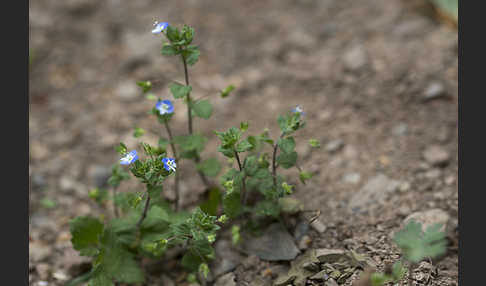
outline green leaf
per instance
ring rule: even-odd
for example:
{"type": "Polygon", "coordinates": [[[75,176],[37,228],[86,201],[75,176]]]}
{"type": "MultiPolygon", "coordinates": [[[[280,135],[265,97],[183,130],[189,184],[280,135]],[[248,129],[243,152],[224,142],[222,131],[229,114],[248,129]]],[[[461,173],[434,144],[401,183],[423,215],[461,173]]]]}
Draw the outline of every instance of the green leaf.
{"type": "Polygon", "coordinates": [[[191,135],[175,136],[174,141],[180,148],[182,150],[181,157],[186,158],[191,158],[195,156],[195,153],[199,153],[204,150],[205,145],[207,140],[206,138],[198,134],[195,134],[191,135]]]}
{"type": "Polygon", "coordinates": [[[195,64],[197,62],[200,55],[200,52],[198,47],[196,46],[190,46],[190,48],[189,48],[184,51],[184,55],[186,59],[187,64],[191,66],[195,64]]]}
{"type": "Polygon", "coordinates": [[[173,96],[177,99],[186,97],[192,90],[192,86],[188,85],[182,85],[178,83],[171,83],[169,86],[169,88],[173,96]]]}
{"type": "Polygon", "coordinates": [[[147,186],[147,191],[151,198],[154,198],[160,196],[160,195],[163,190],[163,185],[157,185],[155,186],[147,186]]]}
{"type": "Polygon", "coordinates": [[[382,286],[387,283],[391,281],[391,279],[388,275],[381,273],[372,273],[371,278],[370,276],[371,285],[374,286],[382,286]]]}
{"type": "Polygon", "coordinates": [[[88,285],[89,286],[115,286],[115,285],[112,280],[105,272],[101,271],[100,271],[97,273],[89,280],[88,285]]]}
{"type": "Polygon", "coordinates": [[[127,147],[124,143],[120,142],[115,148],[116,152],[117,152],[121,155],[123,156],[124,155],[127,153],[127,147]]]}
{"type": "Polygon", "coordinates": [[[40,202],[41,206],[47,209],[51,209],[56,207],[56,202],[47,197],[44,197],[40,202]]]}
{"type": "Polygon", "coordinates": [[[243,210],[243,207],[240,202],[240,192],[234,191],[226,194],[223,199],[223,205],[224,211],[227,216],[231,218],[235,218],[241,214],[243,210]]]}
{"type": "Polygon", "coordinates": [[[421,223],[411,220],[403,229],[395,234],[394,241],[401,249],[406,259],[412,262],[418,263],[425,258],[428,257],[434,258],[443,254],[446,252],[446,246],[445,233],[440,231],[442,224],[436,224],[429,227],[423,233],[421,223]]]}
{"type": "Polygon", "coordinates": [[[279,216],[280,212],[280,205],[271,200],[262,200],[264,201],[260,201],[255,205],[253,213],[258,217],[264,217],[268,216],[276,218],[279,216]]]}
{"type": "Polygon", "coordinates": [[[305,171],[301,171],[299,174],[299,178],[302,183],[305,184],[307,180],[313,177],[313,174],[309,172],[305,171]]]}
{"type": "Polygon", "coordinates": [[[149,92],[146,96],[146,99],[149,100],[156,101],[157,99],[157,98],[154,94],[150,93],[149,92]]]}
{"type": "Polygon", "coordinates": [[[196,115],[200,117],[205,119],[209,119],[212,114],[213,107],[212,107],[211,103],[207,100],[200,100],[196,102],[193,102],[191,106],[191,107],[194,111],[196,115]]]}
{"type": "Polygon", "coordinates": [[[245,140],[243,140],[237,144],[236,149],[237,152],[245,152],[250,150],[254,147],[253,146],[246,138],[245,140]]]}
{"type": "Polygon", "coordinates": [[[108,229],[107,229],[103,236],[102,242],[103,246],[100,254],[97,260],[100,266],[107,275],[107,276],[112,278],[119,282],[130,283],[144,283],[144,275],[134,258],[133,254],[125,249],[118,240],[114,232],[108,229]]]}
{"type": "Polygon", "coordinates": [[[142,88],[144,94],[145,93],[146,93],[151,90],[152,86],[152,83],[149,81],[139,81],[138,80],[137,85],[142,88]]]}
{"type": "Polygon", "coordinates": [[[232,241],[233,245],[237,245],[240,241],[241,236],[240,235],[240,226],[238,225],[233,225],[231,230],[232,236],[232,241]]]}
{"type": "Polygon", "coordinates": [[[318,140],[314,139],[310,139],[309,141],[309,145],[314,148],[320,148],[320,142],[318,140]]]}
{"type": "Polygon", "coordinates": [[[216,187],[210,189],[209,193],[209,197],[205,202],[201,203],[200,208],[206,213],[210,215],[217,215],[218,209],[218,207],[221,201],[221,191],[216,187]]]}
{"type": "Polygon", "coordinates": [[[228,96],[231,92],[232,91],[235,89],[235,86],[231,84],[226,87],[226,88],[221,91],[221,97],[224,98],[228,96]]]}
{"type": "Polygon", "coordinates": [[[300,201],[294,198],[288,197],[282,197],[284,198],[279,198],[278,203],[281,209],[281,211],[286,213],[293,214],[297,213],[304,210],[304,204],[300,201]]]}
{"type": "Polygon", "coordinates": [[[241,122],[240,124],[240,128],[241,132],[244,132],[248,130],[249,124],[248,122],[241,122]]]}
{"type": "Polygon", "coordinates": [[[278,155],[276,160],[279,165],[280,166],[286,169],[288,169],[294,166],[297,160],[297,152],[293,151],[294,152],[286,153],[281,153],[278,155]]]}
{"type": "Polygon", "coordinates": [[[197,170],[201,171],[207,176],[212,177],[216,177],[219,173],[221,171],[222,167],[218,160],[215,158],[210,158],[208,159],[203,161],[196,166],[197,170]]]}
{"type": "Polygon", "coordinates": [[[197,271],[199,267],[199,266],[202,262],[202,260],[198,255],[193,253],[189,251],[183,257],[181,261],[182,266],[192,271],[197,271]]]}
{"type": "Polygon", "coordinates": [[[289,137],[287,138],[283,138],[278,141],[278,145],[281,151],[285,153],[290,153],[294,151],[296,145],[293,137],[289,137]]]}
{"type": "Polygon", "coordinates": [[[244,164],[244,169],[247,175],[250,176],[254,176],[258,170],[259,166],[258,164],[258,160],[256,156],[248,156],[249,157],[246,157],[243,166],[244,164]]]}
{"type": "Polygon", "coordinates": [[[161,137],[160,136],[158,143],[159,147],[164,148],[162,149],[166,149],[169,143],[169,140],[165,138],[161,137]]]}
{"type": "Polygon", "coordinates": [[[70,230],[72,237],[71,241],[74,249],[78,250],[82,256],[93,256],[97,254],[101,235],[102,235],[104,226],[102,222],[95,218],[88,216],[81,216],[83,217],[78,217],[70,221],[70,230]]]}
{"type": "Polygon", "coordinates": [[[218,147],[218,152],[220,152],[225,156],[229,158],[233,158],[234,157],[234,153],[233,149],[229,148],[225,148],[221,146],[218,147]]]}
{"type": "Polygon", "coordinates": [[[181,40],[181,34],[177,27],[170,25],[168,27],[167,25],[166,34],[167,38],[172,42],[177,42],[181,40]]]}
{"type": "Polygon", "coordinates": [[[145,130],[141,128],[137,127],[136,127],[134,131],[133,136],[136,138],[138,138],[144,135],[145,134],[145,130]]]}
{"type": "Polygon", "coordinates": [[[405,275],[407,270],[406,269],[403,265],[401,261],[398,261],[393,264],[392,271],[393,280],[397,282],[402,279],[403,279],[405,275]]]}
{"type": "Polygon", "coordinates": [[[178,49],[170,44],[169,43],[165,43],[162,48],[161,53],[163,55],[176,55],[180,53],[179,49],[178,49]]]}

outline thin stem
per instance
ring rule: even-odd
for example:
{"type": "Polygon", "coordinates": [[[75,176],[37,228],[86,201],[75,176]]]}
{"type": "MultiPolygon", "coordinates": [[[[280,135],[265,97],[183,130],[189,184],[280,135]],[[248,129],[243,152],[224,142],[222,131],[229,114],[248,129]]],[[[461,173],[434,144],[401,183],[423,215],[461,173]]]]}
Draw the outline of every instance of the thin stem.
{"type": "MultiPolygon", "coordinates": [[[[193,128],[191,110],[191,100],[190,93],[188,93],[187,96],[187,106],[188,126],[188,130],[190,135],[194,134],[193,133],[193,128]]],[[[189,77],[186,59],[184,55],[182,53],[181,56],[183,62],[186,86],[190,85],[189,81],[189,77]]],[[[208,189],[212,184],[208,181],[208,180],[202,171],[198,171],[198,173],[201,178],[201,179],[208,189]]],[[[200,156],[196,152],[196,155],[194,159],[196,163],[199,163],[201,160],[200,156]]]]}
{"type": "MultiPolygon", "coordinates": [[[[245,180],[246,176],[242,179],[242,184],[243,190],[242,188],[243,194],[242,201],[243,205],[246,205],[247,201],[248,194],[246,188],[245,180]]],[[[234,152],[235,157],[236,157],[240,172],[243,171],[243,168],[238,154],[236,150],[234,152]]]]}
{"type": "MultiPolygon", "coordinates": [[[[173,138],[171,130],[168,124],[167,120],[164,120],[164,124],[168,134],[172,151],[172,152],[177,163],[178,164],[179,164],[177,152],[175,146],[173,142],[173,138]]],[[[175,210],[178,211],[179,209],[179,197],[180,199],[179,190],[179,172],[176,171],[175,174],[175,210]]],[[[180,164],[179,167],[180,169],[180,164]]]]}
{"type": "Polygon", "coordinates": [[[114,186],[113,189],[113,204],[114,214],[117,219],[119,217],[119,213],[118,209],[116,205],[115,199],[117,194],[117,190],[118,186],[114,186]]]}
{"type": "MultiPolygon", "coordinates": [[[[278,149],[278,139],[274,146],[273,152],[272,165],[272,169],[273,183],[276,190],[277,188],[277,182],[276,171],[277,167],[276,162],[276,156],[278,149]]],[[[279,141],[284,135],[284,133],[281,133],[280,137],[279,135],[279,141]]]]}
{"type": "Polygon", "coordinates": [[[150,202],[150,196],[147,192],[147,198],[142,215],[140,219],[139,220],[136,225],[137,229],[140,229],[140,227],[143,221],[146,217],[150,202]]]}
{"type": "MultiPolygon", "coordinates": [[[[188,128],[189,134],[191,134],[192,136],[193,131],[192,122],[191,109],[190,104],[191,106],[191,100],[190,93],[188,93],[187,96],[187,104],[188,124],[188,128]]],[[[181,54],[181,55],[183,62],[185,76],[185,80],[186,86],[190,86],[189,79],[188,71],[187,67],[187,63],[184,55],[181,54]]]]}

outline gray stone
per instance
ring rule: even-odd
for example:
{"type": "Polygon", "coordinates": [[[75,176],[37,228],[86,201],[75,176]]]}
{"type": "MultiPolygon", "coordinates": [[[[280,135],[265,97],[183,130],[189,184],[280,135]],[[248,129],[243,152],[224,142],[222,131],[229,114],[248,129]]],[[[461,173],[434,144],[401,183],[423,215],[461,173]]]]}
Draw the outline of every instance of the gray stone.
{"type": "Polygon", "coordinates": [[[40,279],[42,280],[46,280],[49,278],[51,270],[49,264],[45,263],[38,263],[35,268],[37,273],[38,273],[40,279]]]}
{"type": "Polygon", "coordinates": [[[349,70],[354,71],[360,69],[366,65],[367,61],[367,56],[366,52],[362,46],[361,45],[357,45],[346,51],[343,56],[343,60],[345,68],[349,70]]]}
{"type": "Polygon", "coordinates": [[[89,167],[88,172],[87,170],[88,175],[93,181],[96,187],[100,188],[105,187],[107,186],[107,182],[108,180],[111,176],[111,168],[106,166],[99,165],[96,165],[89,167]]]}
{"type": "Polygon", "coordinates": [[[233,250],[232,245],[230,241],[221,239],[216,242],[214,246],[216,259],[211,263],[211,270],[213,277],[217,277],[233,270],[237,267],[242,259],[242,257],[237,251],[233,250]]]}
{"type": "Polygon", "coordinates": [[[404,123],[399,123],[399,124],[395,126],[392,130],[392,134],[396,136],[400,136],[405,135],[408,129],[408,125],[404,123]]]}
{"type": "Polygon", "coordinates": [[[427,211],[417,212],[413,213],[407,217],[405,219],[402,225],[403,228],[412,219],[418,222],[422,223],[422,230],[425,231],[428,227],[438,223],[444,224],[440,231],[445,231],[450,218],[448,213],[440,209],[432,209],[427,211]]]}
{"type": "Polygon", "coordinates": [[[439,177],[440,177],[441,173],[442,173],[440,169],[435,168],[430,170],[425,173],[425,177],[431,179],[435,179],[439,177]]]}
{"type": "Polygon", "coordinates": [[[326,270],[323,270],[319,272],[310,277],[309,279],[319,281],[324,281],[328,279],[329,279],[329,277],[326,272],[326,270]]]}
{"type": "Polygon", "coordinates": [[[380,173],[372,178],[357,192],[352,196],[349,202],[348,207],[350,211],[358,213],[373,209],[382,204],[383,204],[388,197],[399,189],[401,182],[391,179],[384,175],[380,173]]]}
{"type": "Polygon", "coordinates": [[[293,260],[300,252],[294,242],[293,238],[283,226],[279,223],[274,223],[268,227],[262,236],[249,238],[244,240],[243,251],[249,254],[253,254],[259,257],[260,259],[269,261],[288,260],[293,260]]]}
{"type": "Polygon", "coordinates": [[[304,250],[308,249],[312,242],[312,240],[310,236],[306,235],[304,236],[303,236],[299,242],[299,246],[298,244],[299,249],[304,250]]]}
{"type": "Polygon", "coordinates": [[[296,275],[283,274],[276,279],[274,283],[274,286],[286,286],[294,281],[296,277],[296,275]]]}
{"type": "Polygon", "coordinates": [[[41,244],[37,242],[31,242],[33,243],[29,243],[29,260],[32,260],[33,263],[42,261],[48,257],[49,257],[51,250],[48,246],[41,244]]]}
{"type": "Polygon", "coordinates": [[[217,279],[214,285],[215,286],[236,286],[235,278],[235,274],[231,272],[224,275],[217,279]]]}
{"type": "Polygon", "coordinates": [[[309,225],[307,221],[303,220],[296,225],[294,232],[294,237],[296,241],[299,241],[303,236],[307,234],[309,229],[309,225]]]}
{"type": "Polygon", "coordinates": [[[325,224],[318,218],[317,218],[309,225],[318,232],[321,233],[325,232],[327,228],[325,224]]]}
{"type": "Polygon", "coordinates": [[[47,182],[44,176],[40,174],[33,174],[32,177],[32,183],[33,187],[42,188],[46,186],[47,182]]]}
{"type": "Polygon", "coordinates": [[[339,286],[338,284],[333,278],[329,278],[325,283],[324,285],[327,286],[339,286]]]}
{"type": "Polygon", "coordinates": [[[445,90],[443,84],[439,82],[431,82],[427,87],[424,92],[424,100],[426,101],[439,98],[445,95],[445,90]]]}
{"type": "Polygon", "coordinates": [[[326,144],[326,151],[333,153],[339,150],[343,147],[344,143],[343,140],[339,139],[336,139],[331,141],[326,144]]]}
{"type": "Polygon", "coordinates": [[[306,262],[301,266],[305,269],[312,272],[318,272],[320,269],[319,264],[318,264],[314,262],[306,262]]]}
{"type": "Polygon", "coordinates": [[[423,156],[428,163],[434,166],[444,166],[448,164],[450,158],[449,154],[445,149],[440,146],[436,145],[432,145],[425,149],[423,153],[423,156]]]}
{"type": "Polygon", "coordinates": [[[343,176],[343,182],[351,184],[355,184],[359,183],[361,179],[361,175],[358,173],[348,173],[343,176]]]}
{"type": "Polygon", "coordinates": [[[72,178],[66,176],[62,176],[59,181],[59,186],[60,190],[67,193],[71,192],[75,192],[79,195],[86,195],[87,190],[84,185],[76,181],[72,178]]]}

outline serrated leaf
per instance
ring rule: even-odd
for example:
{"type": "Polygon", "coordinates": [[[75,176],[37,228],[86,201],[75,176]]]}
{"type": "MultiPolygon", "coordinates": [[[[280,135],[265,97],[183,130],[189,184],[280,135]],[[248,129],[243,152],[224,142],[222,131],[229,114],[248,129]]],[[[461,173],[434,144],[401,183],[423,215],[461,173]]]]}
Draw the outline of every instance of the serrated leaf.
{"type": "Polygon", "coordinates": [[[158,206],[152,206],[147,213],[147,215],[142,224],[142,228],[146,228],[159,227],[163,229],[164,229],[168,226],[169,218],[167,211],[162,208],[158,206]]]}
{"type": "Polygon", "coordinates": [[[134,131],[133,136],[136,138],[138,138],[144,135],[145,134],[145,130],[141,128],[137,127],[136,127],[134,131]]]}
{"type": "Polygon", "coordinates": [[[139,81],[138,80],[137,85],[142,88],[143,93],[146,93],[151,90],[152,86],[152,83],[149,81],[139,81]]]}
{"type": "Polygon", "coordinates": [[[212,107],[211,103],[207,100],[198,100],[200,101],[194,102],[192,103],[191,107],[194,111],[197,116],[205,119],[209,119],[212,114],[213,107],[212,107]]]}
{"type": "Polygon", "coordinates": [[[103,236],[102,243],[103,245],[102,250],[97,260],[101,268],[107,275],[107,276],[112,278],[119,282],[130,283],[144,283],[144,276],[132,253],[126,250],[123,246],[117,239],[117,237],[114,232],[110,230],[106,230],[103,236]]]}
{"type": "Polygon", "coordinates": [[[320,146],[320,142],[318,140],[314,139],[310,139],[309,141],[309,145],[314,148],[319,148],[320,146]]]}
{"type": "Polygon", "coordinates": [[[299,174],[299,178],[302,183],[305,184],[307,180],[313,177],[313,174],[309,172],[305,171],[301,171],[299,174]]]}
{"type": "Polygon", "coordinates": [[[192,271],[197,271],[199,267],[199,266],[202,262],[202,260],[198,255],[193,253],[189,251],[183,257],[181,261],[181,265],[188,269],[192,271]]]}
{"type": "Polygon", "coordinates": [[[283,138],[278,141],[278,146],[282,152],[286,153],[290,153],[294,151],[296,145],[293,137],[286,137],[288,138],[283,138]]]}
{"type": "Polygon", "coordinates": [[[115,285],[112,280],[106,273],[102,271],[98,271],[89,281],[87,285],[90,286],[115,286],[115,285]]]}
{"type": "Polygon", "coordinates": [[[78,217],[70,221],[70,230],[72,237],[71,241],[74,249],[78,250],[82,256],[93,256],[97,254],[100,240],[103,230],[104,226],[102,222],[96,218],[89,216],[81,216],[83,217],[78,217]]]}
{"type": "Polygon", "coordinates": [[[417,263],[427,257],[433,258],[445,253],[446,247],[445,233],[440,231],[442,224],[436,224],[429,227],[423,233],[421,223],[411,220],[403,229],[395,234],[394,241],[401,249],[406,259],[413,262],[417,263]]]}
{"type": "Polygon", "coordinates": [[[201,203],[200,208],[205,212],[210,215],[217,215],[218,209],[218,207],[221,201],[221,191],[217,188],[215,187],[210,189],[208,198],[205,202],[201,203]]]}
{"type": "Polygon", "coordinates": [[[286,153],[281,153],[278,155],[276,160],[279,165],[280,166],[286,169],[288,169],[294,166],[297,160],[297,152],[293,151],[294,152],[286,153]]]}
{"type": "Polygon", "coordinates": [[[251,150],[253,147],[253,145],[246,139],[241,141],[236,145],[236,151],[239,152],[245,152],[251,150]]]}
{"type": "Polygon", "coordinates": [[[161,54],[164,55],[176,55],[180,53],[180,51],[175,47],[168,43],[165,43],[162,48],[161,50],[161,54]]]}
{"type": "Polygon", "coordinates": [[[196,46],[192,46],[191,48],[184,51],[185,53],[186,60],[187,64],[191,66],[195,64],[198,61],[200,54],[199,48],[196,46]]]}
{"type": "Polygon", "coordinates": [[[147,186],[147,190],[150,197],[154,198],[160,196],[163,190],[163,185],[159,185],[155,186],[147,186]]]}
{"type": "Polygon", "coordinates": [[[228,96],[231,92],[232,91],[235,89],[235,86],[230,84],[226,88],[221,91],[221,97],[224,98],[228,96]]]}
{"type": "Polygon", "coordinates": [[[220,163],[216,158],[210,158],[206,160],[205,160],[198,164],[197,165],[197,170],[202,171],[205,175],[210,177],[214,177],[218,175],[222,168],[222,167],[220,163]]]}
{"type": "Polygon", "coordinates": [[[247,131],[249,127],[249,123],[247,122],[241,122],[240,124],[240,128],[241,132],[243,132],[247,131]]]}
{"type": "Polygon", "coordinates": [[[192,86],[188,85],[182,85],[178,83],[171,83],[169,86],[169,88],[173,96],[177,99],[186,97],[192,90],[192,86]]]}
{"type": "Polygon", "coordinates": [[[240,202],[240,192],[234,191],[230,193],[225,195],[223,199],[223,205],[224,211],[227,216],[231,218],[235,218],[240,215],[243,210],[243,207],[240,202]]]}

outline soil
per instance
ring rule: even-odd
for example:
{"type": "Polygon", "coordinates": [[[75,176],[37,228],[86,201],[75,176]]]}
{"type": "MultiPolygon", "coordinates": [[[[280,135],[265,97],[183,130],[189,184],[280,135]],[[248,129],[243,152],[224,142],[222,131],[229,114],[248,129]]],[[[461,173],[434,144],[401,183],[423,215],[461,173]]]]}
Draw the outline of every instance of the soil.
{"type": "MultiPolygon", "coordinates": [[[[381,270],[400,256],[389,235],[400,228],[405,217],[416,212],[438,209],[445,211],[449,217],[447,231],[449,241],[447,255],[432,263],[438,272],[428,281],[429,285],[458,285],[458,193],[457,182],[458,160],[458,36],[456,28],[439,20],[431,8],[420,1],[286,0],[254,1],[151,1],[41,0],[29,2],[30,39],[29,46],[33,57],[29,77],[30,104],[29,125],[30,164],[30,232],[29,279],[31,286],[47,280],[50,285],[61,285],[85,270],[89,261],[76,255],[70,243],[69,220],[78,215],[100,214],[105,211],[88,198],[88,193],[119,158],[113,147],[121,141],[133,147],[138,140],[132,137],[134,127],[142,127],[150,132],[141,139],[154,144],[164,132],[149,112],[154,102],[145,99],[134,83],[139,80],[153,80],[155,95],[170,99],[167,87],[171,80],[183,81],[183,67],[177,59],[160,56],[161,39],[150,32],[154,20],[191,25],[196,29],[196,43],[201,47],[201,58],[189,71],[194,97],[208,97],[214,105],[214,114],[209,120],[197,119],[193,127],[209,137],[204,157],[217,156],[223,163],[224,157],[216,152],[217,140],[212,131],[238,126],[241,121],[249,121],[249,132],[259,133],[266,127],[274,137],[278,136],[277,116],[300,103],[306,112],[307,127],[296,136],[300,167],[316,174],[307,185],[297,184],[295,194],[308,209],[321,211],[319,219],[326,229],[322,234],[311,228],[309,234],[312,248],[358,249],[375,260],[381,270]],[[357,210],[349,207],[354,195],[379,174],[399,183],[391,195],[364,204],[357,210]],[[217,91],[233,83],[237,89],[227,98],[220,98],[217,91]],[[320,140],[321,148],[311,150],[307,143],[311,137],[320,140]],[[46,209],[45,198],[52,200],[56,206],[46,209]],[[425,155],[430,148],[439,149],[439,154],[425,155]]],[[[181,167],[186,175],[181,181],[182,205],[189,207],[198,202],[204,189],[192,163],[182,163],[181,167]]],[[[252,267],[244,267],[256,258],[251,256],[234,271],[238,285],[245,285],[265,275],[265,269],[278,264],[256,260],[252,267]]],[[[187,130],[185,112],[175,113],[173,131],[183,135],[187,130]]],[[[121,186],[120,191],[132,191],[140,186],[133,180],[121,186]]],[[[150,277],[147,285],[163,285],[159,277],[150,277]]],[[[163,279],[178,280],[172,272],[163,279]]],[[[174,108],[185,110],[179,101],[174,108]]],[[[167,196],[174,197],[169,186],[167,196]]]]}

